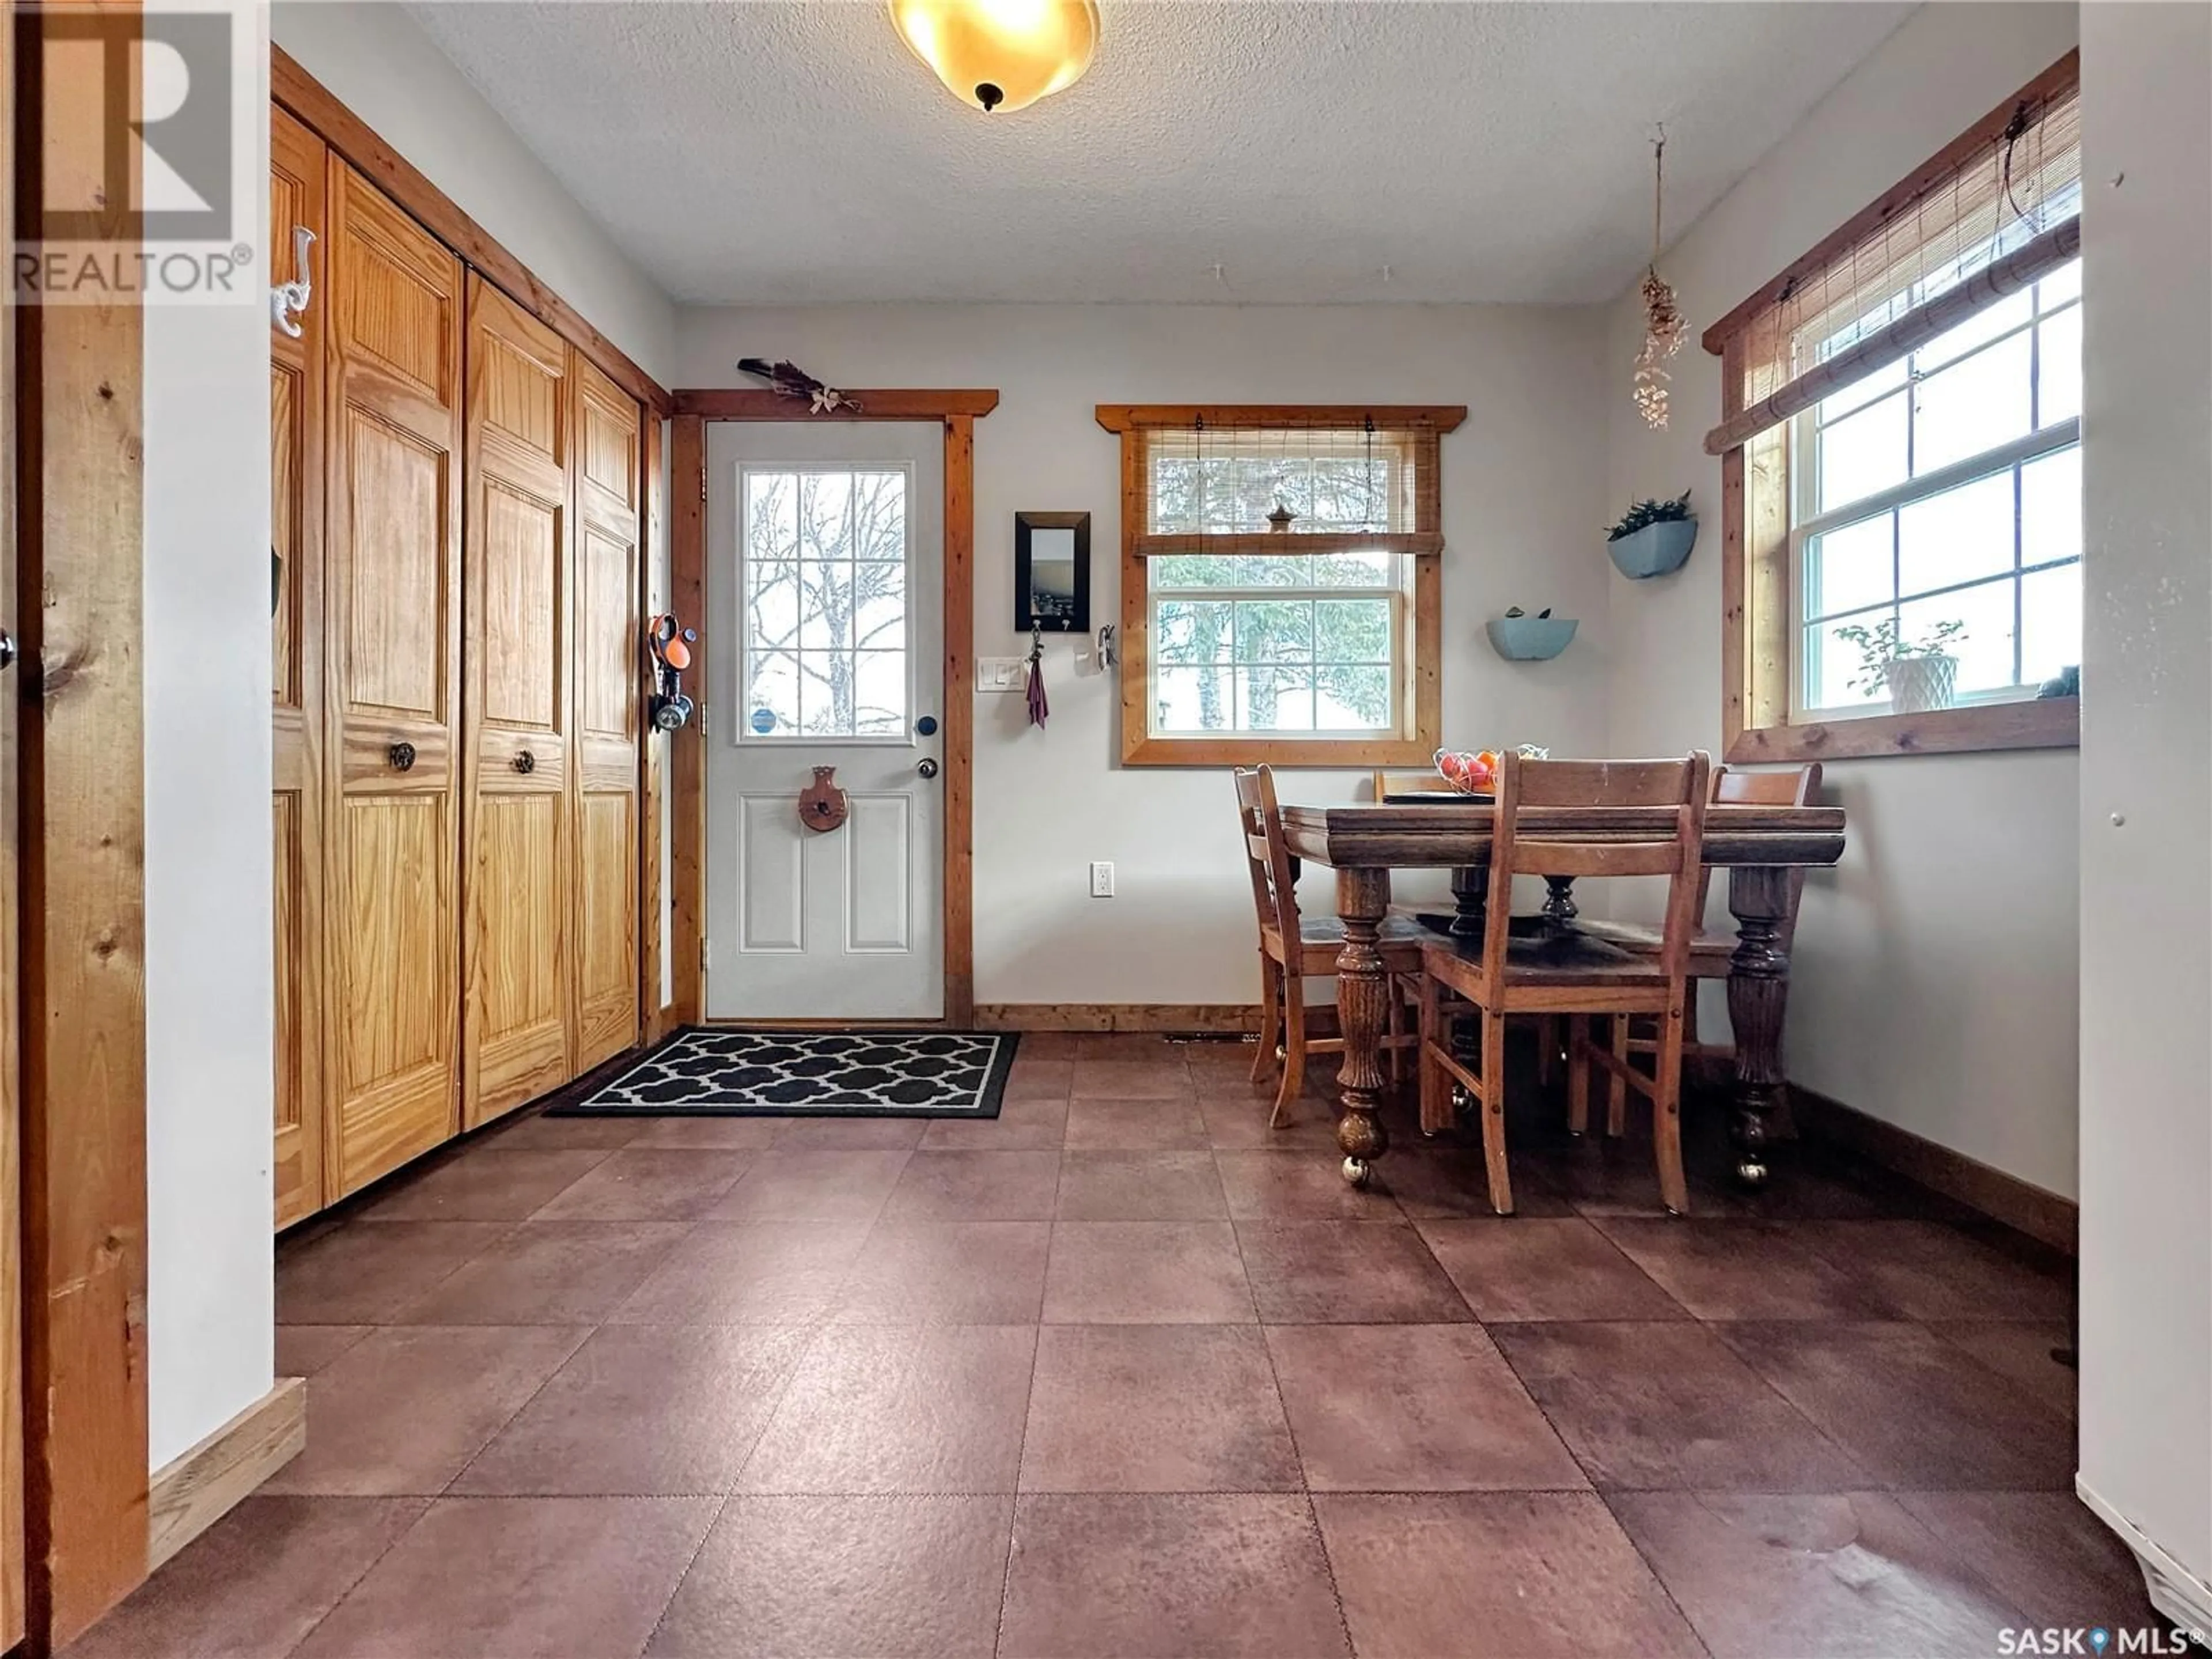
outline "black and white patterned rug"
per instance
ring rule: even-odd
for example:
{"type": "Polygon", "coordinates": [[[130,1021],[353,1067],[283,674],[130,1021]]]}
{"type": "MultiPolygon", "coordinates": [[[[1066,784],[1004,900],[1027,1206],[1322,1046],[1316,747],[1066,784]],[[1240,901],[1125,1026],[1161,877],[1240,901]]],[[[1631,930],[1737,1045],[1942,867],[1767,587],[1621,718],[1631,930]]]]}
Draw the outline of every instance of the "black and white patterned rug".
{"type": "Polygon", "coordinates": [[[548,1115],[752,1115],[996,1117],[1018,1040],[1014,1033],[757,1031],[692,1028],[678,1033],[597,1088],[546,1109],[548,1115]]]}

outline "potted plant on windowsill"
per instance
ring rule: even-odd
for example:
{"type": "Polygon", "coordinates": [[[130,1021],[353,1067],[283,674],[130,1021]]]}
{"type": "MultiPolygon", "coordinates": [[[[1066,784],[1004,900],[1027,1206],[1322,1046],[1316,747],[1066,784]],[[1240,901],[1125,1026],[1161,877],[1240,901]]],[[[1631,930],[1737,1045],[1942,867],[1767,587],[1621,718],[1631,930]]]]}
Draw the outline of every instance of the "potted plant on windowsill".
{"type": "Polygon", "coordinates": [[[1648,499],[1635,503],[1608,533],[1608,551],[1618,569],[1632,580],[1643,580],[1674,571],[1686,562],[1696,541],[1697,520],[1689,509],[1690,489],[1678,497],[1662,501],[1648,499]]]}
{"type": "Polygon", "coordinates": [[[1835,629],[1835,636],[1859,649],[1861,671],[1849,682],[1852,689],[1871,692],[1878,688],[1887,691],[1893,714],[1905,714],[1948,708],[1954,703],[1958,659],[1949,648],[1965,635],[1965,623],[1955,619],[1943,621],[1923,635],[1909,639],[1903,636],[1895,618],[1886,618],[1870,627],[1855,624],[1835,629]]]}

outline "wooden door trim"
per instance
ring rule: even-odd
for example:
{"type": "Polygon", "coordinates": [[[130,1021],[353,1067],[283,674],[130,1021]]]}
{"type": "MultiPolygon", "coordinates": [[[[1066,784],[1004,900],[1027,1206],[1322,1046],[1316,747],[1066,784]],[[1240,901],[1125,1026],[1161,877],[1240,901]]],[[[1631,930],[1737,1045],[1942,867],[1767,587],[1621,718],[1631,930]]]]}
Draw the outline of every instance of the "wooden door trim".
{"type": "MultiPolygon", "coordinates": [[[[17,685],[29,669],[21,661],[9,673],[0,673],[0,1650],[25,1638],[25,1549],[23,1278],[21,1193],[21,931],[23,915],[19,889],[20,725],[28,707],[17,685]]],[[[9,402],[0,424],[0,619],[19,651],[24,647],[17,608],[18,415],[23,404],[16,381],[16,306],[0,307],[0,385],[9,402]]],[[[0,225],[15,226],[16,21],[11,0],[0,0],[0,84],[8,103],[0,106],[0,225]]]]}
{"type": "Polygon", "coordinates": [[[858,410],[844,409],[826,416],[811,416],[805,403],[787,394],[761,388],[686,389],[671,393],[674,414],[717,421],[801,421],[813,418],[860,421],[945,421],[986,416],[996,408],[1000,393],[995,389],[879,389],[840,394],[859,404],[858,410]]]}
{"type": "MultiPolygon", "coordinates": [[[[860,408],[811,418],[794,400],[769,392],[684,390],[676,393],[672,475],[675,501],[671,543],[672,601],[680,616],[704,621],[707,485],[705,428],[708,421],[939,421],[945,430],[943,558],[945,848],[942,891],[945,1025],[966,1028],[974,1019],[973,920],[974,550],[973,430],[975,420],[996,407],[999,392],[994,390],[861,391],[850,393],[860,408]]],[[[704,873],[706,832],[705,741],[696,723],[675,736],[672,750],[673,893],[672,937],[675,986],[669,1024],[700,1024],[703,1018],[704,873]]],[[[693,662],[699,688],[708,687],[711,630],[702,625],[693,662]]]]}
{"type": "Polygon", "coordinates": [[[483,277],[556,331],[655,415],[666,416],[672,408],[670,393],[565,300],[538,279],[526,266],[285,52],[273,44],[270,48],[270,97],[314,131],[483,277]]]}
{"type": "MultiPolygon", "coordinates": [[[[143,817],[143,319],[134,295],[106,304],[18,307],[15,396],[18,444],[17,591],[19,729],[21,1094],[26,1559],[28,1644],[35,1653],[60,1648],[144,1578],[148,1530],[147,1249],[143,817]]],[[[50,156],[74,166],[64,135],[48,133],[46,110],[102,107],[102,55],[22,52],[15,64],[14,191],[28,222],[37,222],[50,156]]],[[[125,200],[106,208],[108,235],[126,246],[141,241],[141,222],[125,200]]],[[[25,13],[17,46],[36,43],[40,20],[25,13]]],[[[135,14],[135,0],[118,0],[107,15],[135,14]]]]}
{"type": "MultiPolygon", "coordinates": [[[[703,1013],[705,752],[700,722],[696,720],[668,737],[672,828],[671,937],[672,991],[668,1023],[672,1027],[699,1023],[703,1013]]],[[[707,686],[713,641],[704,623],[705,423],[698,416],[678,414],[672,422],[671,606],[678,617],[700,631],[692,650],[695,696],[707,686]]]]}
{"type": "MultiPolygon", "coordinates": [[[[659,1041],[672,1025],[672,1009],[662,999],[662,964],[667,943],[664,932],[660,826],[663,799],[668,788],[666,736],[641,718],[639,724],[641,764],[638,819],[639,850],[639,1004],[641,1041],[648,1046],[659,1041]]],[[[647,617],[673,607],[672,596],[656,589],[654,564],[663,526],[668,525],[668,491],[663,475],[667,450],[662,418],[649,410],[643,410],[638,589],[647,617]]],[[[645,677],[641,715],[655,690],[641,647],[639,672],[645,677]]],[[[684,624],[696,626],[696,617],[686,617],[684,624]]]]}

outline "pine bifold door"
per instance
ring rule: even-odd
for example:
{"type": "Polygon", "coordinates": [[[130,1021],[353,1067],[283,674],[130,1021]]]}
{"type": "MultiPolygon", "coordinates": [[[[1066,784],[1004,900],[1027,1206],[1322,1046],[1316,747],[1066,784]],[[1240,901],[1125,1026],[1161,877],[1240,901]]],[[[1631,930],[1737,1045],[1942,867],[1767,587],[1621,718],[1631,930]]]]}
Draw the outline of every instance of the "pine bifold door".
{"type": "Polygon", "coordinates": [[[638,1040],[639,686],[643,643],[638,599],[642,421],[639,404],[544,326],[477,277],[471,276],[465,604],[463,1125],[472,1127],[557,1087],[638,1040]]]}
{"type": "Polygon", "coordinates": [[[572,851],[571,773],[573,590],[568,476],[572,428],[568,349],[561,337],[472,274],[468,285],[464,739],[464,876],[462,1121],[471,1127],[566,1082],[572,1074],[571,907],[564,902],[572,851]]]}
{"type": "Polygon", "coordinates": [[[942,1018],[944,1005],[943,428],[938,422],[718,422],[708,428],[708,614],[716,646],[707,734],[706,1012],[714,1019],[906,1019],[942,1018]],[[846,798],[843,822],[819,830],[801,821],[800,797],[826,766],[846,798]]]}
{"type": "Polygon", "coordinates": [[[328,177],[325,327],[329,334],[323,694],[325,701],[325,1081],[333,1200],[436,1146],[454,1133],[457,1100],[462,673],[461,515],[463,275],[460,261],[353,169],[333,157],[328,177]]]}
{"type": "Polygon", "coordinates": [[[643,412],[639,404],[581,356],[572,356],[575,618],[574,666],[574,851],[569,865],[576,948],[574,953],[574,1071],[580,1073],[635,1044],[640,1036],[641,776],[644,651],[640,538],[643,498],[643,412]]]}
{"type": "MultiPolygon", "coordinates": [[[[325,331],[328,304],[312,302],[291,319],[300,333],[270,328],[272,793],[275,1029],[273,1176],[275,1224],[280,1230],[317,1211],[323,1204],[322,890],[322,729],[325,331]]],[[[270,222],[273,241],[290,250],[295,227],[312,233],[311,269],[320,270],[325,256],[326,149],[321,140],[281,109],[271,109],[270,222]]]]}
{"type": "Polygon", "coordinates": [[[290,258],[295,229],[309,232],[309,301],[271,325],[270,370],[276,1225],[288,1227],[469,1129],[552,1091],[636,1043],[641,1028],[641,781],[645,661],[641,521],[645,502],[643,406],[535,312],[483,277],[302,122],[271,106],[270,238],[290,258]]]}

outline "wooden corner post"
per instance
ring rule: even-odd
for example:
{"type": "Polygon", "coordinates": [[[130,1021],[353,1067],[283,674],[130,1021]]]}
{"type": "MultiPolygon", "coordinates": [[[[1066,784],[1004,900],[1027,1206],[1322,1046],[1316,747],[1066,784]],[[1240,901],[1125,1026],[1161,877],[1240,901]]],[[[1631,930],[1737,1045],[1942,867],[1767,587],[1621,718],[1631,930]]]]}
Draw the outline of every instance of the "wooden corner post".
{"type": "MultiPolygon", "coordinates": [[[[21,305],[12,410],[18,441],[17,695],[21,697],[19,794],[22,1309],[27,1646],[36,1655],[60,1648],[143,1581],[147,1562],[149,1470],[147,1381],[143,662],[143,315],[135,295],[118,288],[97,302],[21,305]]],[[[108,190],[102,146],[84,142],[88,114],[125,144],[138,95],[132,65],[138,8],[126,2],[88,13],[15,13],[14,177],[20,223],[39,226],[52,202],[100,202],[89,240],[134,252],[143,229],[131,191],[108,190]],[[47,52],[47,41],[64,33],[81,45],[91,29],[100,49],[47,52]]]]}

